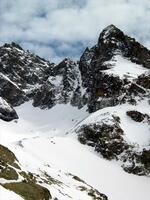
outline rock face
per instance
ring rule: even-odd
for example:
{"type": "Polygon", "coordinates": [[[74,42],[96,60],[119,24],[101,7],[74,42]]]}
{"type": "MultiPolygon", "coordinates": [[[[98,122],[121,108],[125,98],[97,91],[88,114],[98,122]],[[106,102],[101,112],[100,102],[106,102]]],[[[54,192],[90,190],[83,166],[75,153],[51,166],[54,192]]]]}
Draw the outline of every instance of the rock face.
{"type": "Polygon", "coordinates": [[[86,125],[82,126],[79,132],[78,138],[81,143],[91,146],[95,147],[95,151],[100,152],[104,158],[111,160],[111,159],[115,158],[119,155],[125,150],[129,148],[129,146],[125,142],[122,136],[123,135],[123,131],[120,127],[118,123],[114,123],[114,125],[108,125],[104,123],[100,124],[96,124],[86,125]]]}
{"type": "Polygon", "coordinates": [[[82,106],[82,87],[82,83],[79,68],[77,63],[69,59],[65,59],[57,65],[50,63],[39,57],[33,54],[28,51],[24,51],[18,44],[13,43],[11,44],[6,44],[0,48],[0,82],[2,86],[0,89],[0,96],[7,100],[12,106],[16,106],[22,104],[22,103],[31,99],[33,100],[33,105],[38,106],[42,108],[50,108],[59,103],[66,103],[70,102],[72,105],[80,107],[82,106]]]}
{"type": "MultiPolygon", "coordinates": [[[[94,150],[104,157],[106,159],[110,160],[114,159],[119,162],[124,170],[129,173],[133,173],[133,174],[150,176],[150,158],[149,160],[150,152],[150,147],[149,143],[146,145],[131,142],[128,138],[127,129],[122,125],[126,119],[126,116],[134,121],[134,126],[132,131],[134,132],[138,122],[138,127],[143,126],[147,127],[148,132],[150,127],[149,115],[134,110],[130,110],[124,111],[122,108],[122,113],[120,112],[116,115],[117,111],[112,111],[104,113],[99,114],[99,110],[98,112],[93,114],[95,116],[89,116],[89,118],[79,124],[75,131],[78,136],[78,140],[83,144],[85,144],[94,148],[94,150]],[[125,116],[123,118],[123,112],[125,116]]],[[[142,130],[146,131],[146,127],[142,130]]],[[[141,135],[145,133],[140,132],[141,135]]],[[[136,129],[136,135],[138,132],[136,129]]],[[[132,134],[134,133],[129,133],[132,134]]]]}
{"type": "Polygon", "coordinates": [[[10,121],[14,119],[18,119],[18,116],[15,110],[1,97],[0,98],[0,119],[1,119],[5,121],[10,121]]]}
{"type": "Polygon", "coordinates": [[[66,104],[70,102],[72,105],[76,106],[80,106],[81,103],[82,105],[81,90],[81,83],[80,74],[77,63],[69,59],[64,59],[62,62],[55,66],[53,68],[49,74],[49,76],[47,80],[37,91],[33,99],[34,100],[33,105],[36,106],[41,106],[39,107],[43,108],[47,107],[50,108],[58,103],[61,103],[66,104]]]}
{"type": "MultiPolygon", "coordinates": [[[[92,112],[104,107],[110,106],[114,106],[120,102],[120,96],[126,94],[134,81],[135,77],[132,77],[132,74],[126,74],[123,66],[121,62],[118,62],[120,66],[124,72],[124,76],[120,73],[114,73],[117,66],[117,61],[118,56],[133,63],[140,64],[144,68],[150,68],[150,51],[137,42],[132,38],[126,36],[123,32],[113,25],[111,25],[102,31],[99,37],[97,45],[91,48],[92,49],[87,48],[81,57],[79,64],[79,66],[81,73],[83,82],[83,86],[86,88],[89,95],[89,99],[88,103],[89,107],[89,111],[92,112]]],[[[134,67],[136,68],[136,64],[134,67]]]]}
{"type": "Polygon", "coordinates": [[[19,105],[30,98],[27,97],[34,94],[34,90],[47,79],[49,75],[49,71],[51,68],[53,64],[51,64],[43,59],[27,51],[25,51],[18,45],[14,43],[10,44],[5,44],[4,46],[0,47],[0,81],[3,86],[0,90],[0,96],[4,97],[6,100],[14,106],[19,105]]]}
{"type": "Polygon", "coordinates": [[[145,120],[150,121],[150,117],[146,114],[144,114],[140,112],[133,110],[129,111],[127,111],[127,114],[130,118],[131,116],[131,119],[137,122],[141,122],[145,120]]]}
{"type": "Polygon", "coordinates": [[[13,82],[6,76],[1,73],[0,76],[0,85],[1,83],[0,92],[0,96],[1,96],[7,100],[7,102],[14,106],[20,105],[22,103],[26,100],[27,100],[27,97],[26,97],[24,92],[18,87],[18,85],[13,82]]]}
{"type": "Polygon", "coordinates": [[[137,81],[137,85],[138,84],[144,88],[146,89],[150,89],[150,74],[142,74],[142,75],[138,77],[137,81]]]}

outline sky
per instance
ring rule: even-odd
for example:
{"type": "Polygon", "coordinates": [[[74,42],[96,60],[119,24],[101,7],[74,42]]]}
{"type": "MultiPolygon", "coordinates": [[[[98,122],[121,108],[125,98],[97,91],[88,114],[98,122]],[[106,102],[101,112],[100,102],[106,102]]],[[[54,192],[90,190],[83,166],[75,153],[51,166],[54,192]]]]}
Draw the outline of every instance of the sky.
{"type": "Polygon", "coordinates": [[[100,33],[106,26],[113,24],[124,31],[124,32],[137,40],[150,49],[150,0],[41,0],[0,0],[0,45],[14,41],[20,44],[24,48],[29,50],[53,62],[58,62],[66,57],[70,57],[73,59],[78,59],[86,47],[90,47],[96,43],[100,33]]]}

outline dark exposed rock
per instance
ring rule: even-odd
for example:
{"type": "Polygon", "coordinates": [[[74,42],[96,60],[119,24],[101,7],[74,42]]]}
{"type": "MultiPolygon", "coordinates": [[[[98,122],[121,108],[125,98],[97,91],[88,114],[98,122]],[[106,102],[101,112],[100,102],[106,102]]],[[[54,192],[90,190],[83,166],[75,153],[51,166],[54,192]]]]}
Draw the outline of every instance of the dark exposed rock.
{"type": "Polygon", "coordinates": [[[89,103],[88,101],[89,111],[92,112],[93,112],[104,107],[117,105],[119,103],[118,98],[122,93],[124,89],[124,81],[123,81],[118,77],[114,77],[114,76],[99,72],[96,72],[96,74],[93,80],[92,84],[89,89],[89,103]],[[100,98],[100,102],[99,100],[100,98]]]}
{"type": "Polygon", "coordinates": [[[0,160],[1,162],[11,166],[15,167],[19,169],[19,167],[17,163],[18,161],[16,157],[12,151],[11,151],[6,147],[2,145],[0,145],[0,160]]]}
{"type": "Polygon", "coordinates": [[[9,48],[13,47],[19,49],[19,50],[23,50],[21,46],[18,44],[14,42],[10,43],[12,44],[6,44],[8,43],[4,44],[4,47],[9,48]]]}
{"type": "Polygon", "coordinates": [[[127,92],[128,95],[132,95],[132,94],[136,95],[141,94],[145,94],[146,92],[143,88],[138,85],[134,83],[132,83],[129,88],[127,92]]]}
{"type": "Polygon", "coordinates": [[[143,151],[140,157],[141,162],[143,163],[145,167],[149,169],[150,172],[150,148],[148,151],[147,149],[143,149],[143,151]]]}
{"type": "Polygon", "coordinates": [[[127,165],[125,164],[122,166],[123,168],[126,172],[142,176],[145,175],[149,176],[150,175],[150,149],[145,149],[141,150],[143,151],[137,152],[133,150],[128,151],[123,155],[125,156],[123,156],[128,163],[127,165]]]}
{"type": "Polygon", "coordinates": [[[124,150],[128,149],[129,147],[125,141],[124,140],[122,134],[123,136],[123,131],[120,127],[118,123],[119,122],[117,122],[112,125],[110,125],[103,123],[99,125],[100,124],[95,124],[83,125],[78,131],[78,137],[79,141],[83,144],[86,144],[95,148],[95,151],[100,152],[103,157],[108,159],[110,160],[116,158],[117,160],[117,156],[121,154],[124,150]]]}
{"type": "Polygon", "coordinates": [[[3,185],[5,188],[10,190],[16,193],[21,196],[26,200],[42,200],[40,199],[48,200],[52,199],[51,195],[48,189],[44,187],[43,187],[40,185],[33,183],[32,182],[28,183],[24,181],[20,182],[17,182],[7,183],[3,185]]]}
{"type": "Polygon", "coordinates": [[[37,92],[35,93],[33,105],[36,106],[41,106],[39,107],[43,108],[47,107],[50,108],[58,103],[63,103],[65,104],[70,102],[73,106],[77,106],[80,107],[82,106],[81,87],[80,72],[79,72],[77,64],[73,61],[69,59],[66,58],[60,63],[54,67],[52,71],[49,75],[50,75],[48,79],[42,86],[38,88],[37,92]]]}
{"type": "Polygon", "coordinates": [[[0,91],[0,96],[4,98],[9,103],[14,106],[20,105],[21,104],[27,100],[29,99],[26,97],[24,92],[14,83],[8,78],[1,73],[0,76],[0,86],[1,84],[0,91]]]}
{"type": "Polygon", "coordinates": [[[45,80],[47,80],[48,77],[53,65],[41,58],[33,54],[28,51],[24,51],[18,44],[14,43],[10,44],[5,44],[4,46],[0,47],[0,82],[2,86],[0,90],[0,95],[3,97],[10,103],[14,106],[19,105],[24,102],[28,100],[28,97],[26,97],[26,93],[28,94],[30,90],[34,93],[32,89],[32,87],[36,89],[35,84],[38,85],[43,84],[45,80]]]}
{"type": "MultiPolygon", "coordinates": [[[[69,59],[65,58],[67,59],[65,59],[55,67],[53,71],[54,71],[54,75],[55,77],[60,76],[61,80],[60,87],[61,87],[60,94],[62,98],[62,100],[59,100],[63,103],[67,103],[70,102],[71,98],[75,91],[80,90],[80,83],[79,76],[80,76],[77,64],[73,61],[69,59]]],[[[60,95],[58,94],[56,93],[56,95],[60,95]]],[[[50,81],[51,83],[51,80],[50,81]]]]}
{"type": "MultiPolygon", "coordinates": [[[[131,143],[126,137],[124,130],[123,130],[121,125],[122,123],[121,118],[117,115],[112,114],[111,116],[109,112],[98,115],[100,117],[99,121],[97,121],[93,122],[94,117],[91,121],[89,120],[82,125],[80,125],[76,128],[76,132],[78,135],[78,139],[82,144],[87,145],[93,147],[95,151],[99,153],[105,158],[109,160],[116,159],[114,160],[119,160],[119,163],[122,163],[122,167],[126,172],[138,175],[142,175],[149,176],[150,174],[150,152],[149,147],[148,145],[146,149],[141,150],[141,146],[140,149],[137,143],[131,143]]],[[[141,113],[133,110],[134,111],[127,111],[126,114],[131,117],[131,118],[137,122],[141,122],[146,123],[150,126],[150,117],[146,114],[141,113]]]]}
{"type": "Polygon", "coordinates": [[[15,47],[13,44],[8,44],[1,47],[0,46],[0,51],[1,65],[0,72],[6,75],[12,81],[17,84],[20,88],[26,88],[27,84],[31,85],[35,84],[40,83],[47,79],[49,70],[52,68],[52,64],[35,55],[23,50],[20,46],[19,49],[16,43],[15,47]]]}
{"type": "Polygon", "coordinates": [[[46,108],[48,107],[49,108],[53,107],[55,104],[55,92],[51,85],[47,83],[46,83],[42,85],[37,91],[34,96],[33,106],[37,107],[46,108]]]}
{"type": "Polygon", "coordinates": [[[138,84],[147,89],[150,89],[150,74],[142,74],[142,75],[138,77],[137,81],[137,85],[138,84]]]}
{"type": "Polygon", "coordinates": [[[0,99],[0,119],[4,120],[5,121],[10,121],[16,119],[18,119],[18,116],[16,112],[13,108],[14,107],[11,107],[1,96],[0,99]]]}
{"type": "Polygon", "coordinates": [[[131,119],[137,122],[141,122],[145,120],[143,119],[145,119],[149,120],[150,118],[147,114],[144,114],[138,111],[132,110],[131,111],[127,111],[126,113],[130,118],[131,116],[131,119]]]}
{"type": "Polygon", "coordinates": [[[80,59],[79,63],[79,67],[81,72],[82,78],[82,83],[84,87],[88,87],[89,83],[93,80],[91,79],[92,77],[91,71],[92,71],[91,61],[95,54],[96,48],[96,46],[92,47],[91,49],[87,48],[85,50],[80,59]]]}

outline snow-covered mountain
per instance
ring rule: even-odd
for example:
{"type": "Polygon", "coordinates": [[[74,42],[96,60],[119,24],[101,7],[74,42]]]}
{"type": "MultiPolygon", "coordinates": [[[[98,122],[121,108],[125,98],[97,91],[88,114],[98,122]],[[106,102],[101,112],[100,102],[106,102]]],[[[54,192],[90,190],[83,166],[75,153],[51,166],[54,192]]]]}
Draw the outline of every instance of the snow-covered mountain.
{"type": "Polygon", "coordinates": [[[51,63],[28,51],[24,51],[17,43],[6,44],[0,47],[0,141],[0,199],[5,200],[11,199],[40,200],[66,200],[70,199],[79,200],[127,200],[150,200],[150,183],[149,179],[150,173],[150,113],[149,109],[150,101],[150,51],[133,39],[126,35],[114,25],[110,25],[103,30],[99,37],[98,42],[93,48],[86,48],[79,61],[75,62],[68,58],[66,58],[58,64],[51,63]]]}

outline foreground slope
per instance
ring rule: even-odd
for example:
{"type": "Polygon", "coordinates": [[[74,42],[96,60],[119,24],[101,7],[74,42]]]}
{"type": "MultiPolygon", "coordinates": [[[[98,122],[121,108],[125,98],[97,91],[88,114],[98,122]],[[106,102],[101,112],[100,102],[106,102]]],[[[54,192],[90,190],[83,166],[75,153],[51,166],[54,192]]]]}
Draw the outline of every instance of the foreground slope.
{"type": "MultiPolygon", "coordinates": [[[[8,142],[4,137],[4,144],[8,146],[15,154],[21,164],[23,170],[35,174],[39,174],[42,178],[45,171],[50,176],[68,185],[68,189],[64,187],[59,190],[70,195],[76,200],[79,194],[80,199],[84,199],[83,194],[75,190],[74,185],[77,187],[82,185],[81,181],[73,182],[72,177],[76,175],[109,197],[107,198],[113,200],[120,199],[139,200],[144,197],[145,200],[149,200],[150,195],[149,186],[149,178],[136,176],[125,172],[121,169],[117,163],[108,161],[103,158],[94,152],[92,148],[81,144],[77,141],[77,137],[76,133],[74,134],[73,130],[80,126],[79,122],[78,126],[72,123],[73,117],[68,120],[66,130],[71,131],[71,134],[63,134],[67,132],[62,131],[61,134],[52,130],[45,132],[41,131],[41,127],[45,127],[43,122],[43,126],[40,126],[35,129],[34,120],[32,116],[36,116],[36,122],[40,122],[42,116],[46,111],[48,120],[53,116],[50,110],[45,111],[38,108],[31,109],[32,107],[31,103],[26,103],[16,109],[20,116],[20,121],[16,122],[10,122],[11,125],[8,129],[8,123],[1,121],[1,127],[5,127],[5,134],[12,139],[8,142]],[[26,127],[26,131],[30,134],[23,134],[24,140],[18,135],[22,133],[22,127],[26,127]],[[11,132],[11,128],[14,124],[13,132],[11,132]],[[69,173],[73,174],[75,175],[65,175],[69,173]],[[30,115],[30,119],[26,117],[30,115]],[[21,139],[18,141],[18,136],[21,139]],[[29,127],[26,125],[30,123],[29,127]],[[71,127],[75,125],[75,128],[71,127]]],[[[52,196],[61,197],[62,200],[63,195],[61,196],[58,191],[59,187],[55,185],[48,188],[52,196]]],[[[93,116],[89,116],[85,121],[88,120],[92,122],[93,116]]],[[[60,130],[63,130],[63,123],[60,123],[60,130]]],[[[68,119],[67,112],[63,111],[65,117],[68,119]]],[[[82,114],[84,119],[87,113],[82,114]]],[[[68,114],[71,113],[71,106],[68,114]]],[[[98,116],[95,112],[93,115],[98,116]]],[[[58,120],[62,120],[59,116],[58,120]]],[[[84,120],[80,123],[84,124],[84,120]]],[[[66,195],[63,199],[67,199],[66,195]]],[[[76,116],[75,111],[73,116],[76,116]]],[[[51,120],[49,120],[49,125],[50,124],[51,120]]]]}
{"type": "MultiPolygon", "coordinates": [[[[10,148],[8,149],[5,147],[1,145],[0,147],[1,153],[0,159],[1,163],[0,166],[2,170],[0,174],[0,184],[4,187],[15,192],[23,197],[23,199],[28,200],[34,199],[39,200],[44,198],[45,200],[52,199],[59,199],[64,200],[72,198],[73,199],[81,199],[90,200],[94,199],[107,200],[107,197],[103,194],[89,185],[80,178],[72,173],[71,174],[71,170],[66,170],[52,163],[47,160],[43,160],[45,155],[51,160],[52,156],[56,160],[50,153],[49,144],[53,143],[48,136],[57,135],[62,135],[62,139],[65,133],[63,129],[71,128],[74,120],[79,120],[79,111],[81,116],[81,111],[74,108],[68,105],[68,112],[66,107],[66,113],[71,114],[72,110],[72,119],[67,116],[63,119],[61,115],[59,120],[63,120],[59,127],[59,128],[53,124],[53,130],[50,128],[52,125],[48,126],[48,121],[46,125],[49,127],[45,127],[45,121],[41,121],[41,117],[46,111],[41,110],[37,108],[33,108],[32,103],[26,103],[26,104],[17,108],[21,120],[17,122],[13,121],[8,125],[5,121],[1,122],[1,141],[10,148]],[[39,144],[41,145],[38,150],[35,149],[36,153],[32,153],[29,148],[25,149],[24,146],[23,141],[29,139],[31,143],[33,139],[39,139],[39,144]],[[68,123],[68,127],[64,126],[63,121],[65,121],[68,123]],[[19,137],[27,137],[24,139],[18,140],[19,137]],[[26,127],[26,129],[22,132],[22,127],[26,127]],[[16,154],[14,154],[9,150],[10,149],[16,154]],[[29,132],[26,135],[24,131],[29,132]],[[26,118],[28,114],[29,118],[26,118]],[[33,117],[36,116],[36,119],[33,117]],[[57,128],[55,131],[54,128],[57,128]],[[39,157],[43,157],[42,159],[39,157]]],[[[54,112],[53,110],[47,110],[47,116],[49,120],[52,119],[54,112]]],[[[82,115],[88,115],[83,109],[82,115]]],[[[33,142],[31,146],[32,147],[37,145],[33,142]]]]}
{"type": "Polygon", "coordinates": [[[19,196],[20,195],[18,195],[13,192],[9,191],[1,186],[0,187],[0,194],[1,200],[11,199],[12,200],[22,200],[21,196],[20,198],[19,196]]]}
{"type": "MultiPolygon", "coordinates": [[[[76,139],[67,137],[62,138],[62,137],[47,138],[43,138],[39,137],[40,138],[35,138],[31,140],[26,140],[22,141],[23,149],[29,153],[30,153],[31,157],[36,157],[44,163],[48,163],[52,166],[58,167],[63,170],[68,171],[74,174],[76,174],[97,189],[108,196],[108,199],[114,200],[117,199],[121,199],[125,200],[127,199],[132,200],[134,199],[139,200],[143,198],[146,200],[148,200],[150,196],[149,185],[149,178],[144,177],[140,177],[126,173],[117,165],[115,163],[105,160],[97,155],[85,146],[78,143],[76,139]],[[30,147],[34,145],[34,149],[30,147]],[[44,143],[45,148],[42,147],[44,143]],[[39,149],[43,150],[39,152],[39,149]]],[[[22,154],[18,148],[15,153],[21,156],[22,154]]],[[[30,166],[30,163],[26,163],[22,160],[23,163],[30,166]]]]}

